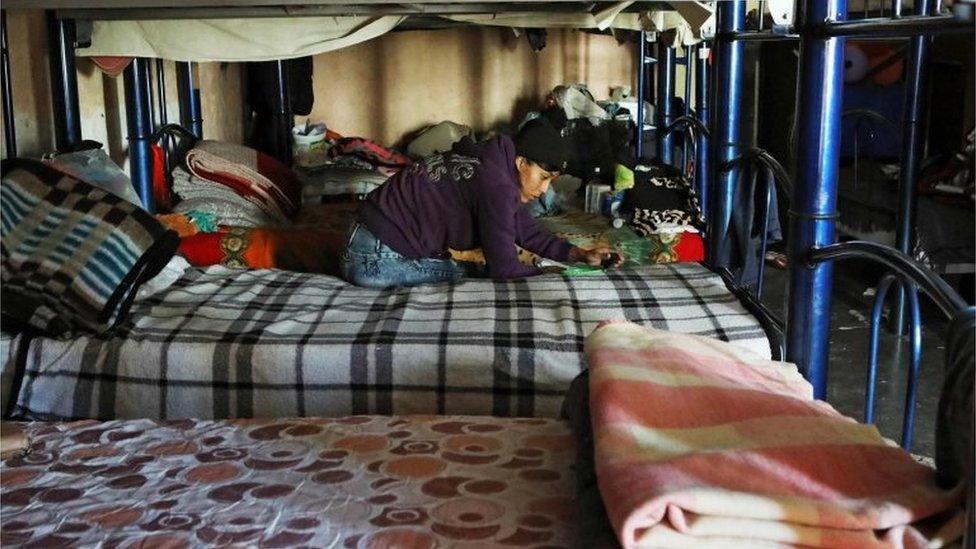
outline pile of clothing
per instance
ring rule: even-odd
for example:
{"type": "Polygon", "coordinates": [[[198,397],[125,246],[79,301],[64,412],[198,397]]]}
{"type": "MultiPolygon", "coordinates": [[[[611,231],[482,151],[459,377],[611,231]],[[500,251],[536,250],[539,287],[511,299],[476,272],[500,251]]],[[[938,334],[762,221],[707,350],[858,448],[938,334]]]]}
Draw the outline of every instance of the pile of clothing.
{"type": "Polygon", "coordinates": [[[391,176],[412,164],[412,160],[407,156],[362,137],[330,137],[330,145],[328,151],[329,162],[325,165],[300,170],[305,179],[303,197],[306,204],[321,204],[352,201],[360,199],[383,183],[391,176]]]}
{"type": "Polygon", "coordinates": [[[624,198],[620,210],[636,233],[647,238],[652,244],[649,258],[656,263],[703,261],[705,256],[704,242],[701,233],[704,229],[705,223],[694,186],[690,180],[673,167],[667,166],[626,165],[618,164],[615,170],[615,189],[624,189],[624,198]]]}
{"type": "Polygon", "coordinates": [[[249,227],[268,225],[288,225],[301,206],[302,181],[293,170],[269,156],[250,148],[223,142],[206,140],[199,143],[186,154],[185,167],[178,167],[173,171],[174,191],[181,199],[172,209],[176,212],[203,211],[213,213],[220,224],[249,227]]]}

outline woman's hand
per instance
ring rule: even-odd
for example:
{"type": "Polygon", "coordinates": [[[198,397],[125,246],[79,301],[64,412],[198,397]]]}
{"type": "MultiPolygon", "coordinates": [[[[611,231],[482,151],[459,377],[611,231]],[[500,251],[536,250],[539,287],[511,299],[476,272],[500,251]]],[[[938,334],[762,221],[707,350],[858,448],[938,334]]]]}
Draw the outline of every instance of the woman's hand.
{"type": "Polygon", "coordinates": [[[619,267],[623,262],[625,258],[622,252],[608,246],[598,246],[590,249],[584,249],[577,247],[571,248],[568,258],[569,262],[584,263],[593,266],[602,266],[607,260],[612,262],[608,265],[604,265],[611,267],[619,267]]]}

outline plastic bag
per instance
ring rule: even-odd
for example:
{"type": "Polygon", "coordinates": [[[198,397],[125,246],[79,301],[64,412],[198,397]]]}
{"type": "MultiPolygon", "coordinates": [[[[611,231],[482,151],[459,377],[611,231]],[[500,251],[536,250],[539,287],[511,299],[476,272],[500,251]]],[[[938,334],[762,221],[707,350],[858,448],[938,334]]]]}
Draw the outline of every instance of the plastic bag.
{"type": "Polygon", "coordinates": [[[129,202],[141,207],[142,204],[129,178],[125,173],[108,155],[104,150],[99,148],[61,154],[50,159],[49,163],[57,169],[122,198],[129,202]]]}

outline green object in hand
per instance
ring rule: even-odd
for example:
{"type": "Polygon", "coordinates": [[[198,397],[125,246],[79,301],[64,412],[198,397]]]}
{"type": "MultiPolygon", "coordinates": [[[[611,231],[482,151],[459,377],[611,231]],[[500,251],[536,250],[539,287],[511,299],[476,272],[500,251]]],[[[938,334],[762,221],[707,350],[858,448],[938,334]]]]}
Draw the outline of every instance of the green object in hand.
{"type": "Polygon", "coordinates": [[[603,273],[604,269],[598,266],[582,265],[572,265],[563,270],[562,274],[569,277],[590,275],[594,274],[603,273]]]}

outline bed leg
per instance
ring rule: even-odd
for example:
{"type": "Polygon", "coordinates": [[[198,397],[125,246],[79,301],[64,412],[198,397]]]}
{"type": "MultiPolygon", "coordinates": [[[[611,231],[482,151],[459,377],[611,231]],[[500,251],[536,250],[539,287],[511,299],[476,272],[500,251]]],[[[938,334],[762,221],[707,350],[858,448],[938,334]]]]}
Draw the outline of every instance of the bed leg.
{"type": "Polygon", "coordinates": [[[907,451],[911,451],[913,439],[915,412],[918,378],[920,370],[922,350],[921,333],[921,314],[917,288],[912,282],[905,282],[902,286],[904,294],[908,296],[909,312],[909,335],[911,351],[905,400],[902,433],[902,447],[907,451]]]}
{"type": "Polygon", "coordinates": [[[644,129],[644,100],[646,96],[646,77],[647,53],[646,49],[647,39],[646,31],[639,31],[638,44],[638,57],[636,95],[637,106],[635,140],[635,150],[637,162],[640,163],[643,157],[644,129]]]}
{"type": "Polygon", "coordinates": [[[124,80],[126,112],[129,146],[130,172],[133,184],[146,210],[154,213],[152,189],[152,156],[149,138],[153,132],[150,99],[151,82],[148,58],[134,58],[123,74],[124,80]]]}
{"type": "MultiPolygon", "coordinates": [[[[697,49],[695,63],[696,70],[695,77],[695,108],[698,120],[707,128],[709,127],[709,80],[708,59],[709,49],[703,42],[697,49]]],[[[710,158],[709,141],[704,132],[698,132],[695,162],[695,178],[702,215],[705,219],[709,218],[709,204],[710,158]]]]}
{"type": "Polygon", "coordinates": [[[75,34],[75,25],[73,20],[61,19],[52,11],[47,12],[48,21],[50,66],[56,149],[60,151],[68,149],[82,140],[81,131],[77,77],[74,52],[75,34]]]}
{"type": "MultiPolygon", "coordinates": [[[[899,194],[897,221],[896,248],[913,257],[916,240],[915,228],[917,204],[917,186],[923,139],[922,117],[924,112],[927,81],[927,72],[926,67],[931,37],[924,35],[918,35],[911,38],[906,75],[905,90],[905,101],[903,109],[902,148],[900,157],[899,194]]],[[[904,326],[906,288],[897,290],[895,294],[895,303],[890,328],[894,333],[901,334],[904,326]]],[[[934,0],[916,0],[916,15],[932,15],[934,0]]]]}
{"type": "Polygon", "coordinates": [[[673,165],[674,139],[674,132],[664,134],[664,130],[674,122],[673,100],[675,96],[676,52],[674,47],[668,45],[659,37],[657,44],[657,86],[655,116],[657,154],[659,162],[666,165],[673,165]]]}
{"type": "Polygon", "coordinates": [[[744,43],[731,38],[728,34],[744,30],[746,2],[742,0],[717,2],[716,13],[718,27],[715,42],[715,100],[726,102],[727,107],[725,115],[716,117],[712,133],[712,187],[709,192],[711,201],[709,207],[707,252],[709,265],[713,268],[727,267],[730,260],[729,228],[736,176],[733,170],[723,171],[719,167],[737,157],[739,153],[743,81],[744,43]]]}
{"type": "Polygon", "coordinates": [[[799,87],[796,112],[798,129],[796,183],[793,194],[790,215],[789,249],[790,263],[789,304],[787,323],[787,360],[797,364],[801,372],[813,386],[815,399],[826,398],[829,341],[830,304],[832,285],[832,263],[826,262],[811,265],[805,260],[811,249],[831,244],[836,240],[835,231],[843,72],[843,39],[817,36],[810,27],[824,22],[846,19],[846,0],[826,0],[821,2],[806,2],[801,13],[799,87]]]}
{"type": "Polygon", "coordinates": [[[6,18],[6,10],[0,10],[0,31],[2,31],[2,74],[4,134],[6,158],[13,158],[17,156],[15,121],[13,113],[13,104],[12,85],[9,58],[6,18]]]}
{"type": "Polygon", "coordinates": [[[177,62],[176,67],[180,109],[180,124],[189,130],[199,139],[203,139],[202,126],[202,115],[200,95],[200,91],[195,82],[192,63],[188,62],[177,62]]]}

